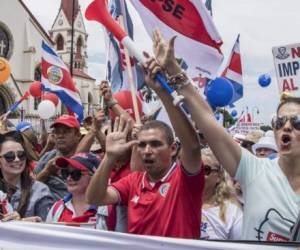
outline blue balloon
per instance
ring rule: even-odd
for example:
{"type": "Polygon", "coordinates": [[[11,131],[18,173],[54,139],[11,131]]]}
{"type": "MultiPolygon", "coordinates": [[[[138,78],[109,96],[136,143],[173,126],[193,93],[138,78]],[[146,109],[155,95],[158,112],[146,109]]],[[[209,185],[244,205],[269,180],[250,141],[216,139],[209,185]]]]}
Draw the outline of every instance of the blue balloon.
{"type": "Polygon", "coordinates": [[[236,117],[238,113],[236,110],[232,110],[231,112],[231,116],[234,117],[236,117]]]}
{"type": "Polygon", "coordinates": [[[210,81],[210,82],[207,87],[206,92],[207,99],[211,106],[216,107],[223,107],[229,105],[234,93],[234,89],[232,84],[230,81],[223,77],[219,77],[214,80],[210,81]]]}
{"type": "Polygon", "coordinates": [[[263,74],[259,76],[258,82],[261,87],[265,87],[269,86],[271,82],[271,78],[269,74],[263,74]]]}

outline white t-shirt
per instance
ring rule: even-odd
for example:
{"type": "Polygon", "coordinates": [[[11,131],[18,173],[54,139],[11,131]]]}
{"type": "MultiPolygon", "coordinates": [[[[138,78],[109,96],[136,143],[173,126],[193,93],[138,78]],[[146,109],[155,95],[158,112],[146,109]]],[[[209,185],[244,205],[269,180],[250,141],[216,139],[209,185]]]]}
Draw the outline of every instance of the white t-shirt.
{"type": "Polygon", "coordinates": [[[244,203],[244,214],[242,239],[248,240],[271,241],[288,241],[292,228],[299,212],[300,204],[300,196],[296,194],[290,185],[286,177],[278,164],[278,159],[273,160],[258,158],[253,155],[243,148],[241,159],[235,178],[240,182],[243,193],[244,203]]]}
{"type": "Polygon", "coordinates": [[[226,200],[226,223],[223,222],[219,216],[220,207],[218,206],[205,209],[202,209],[201,233],[201,239],[227,240],[241,240],[242,221],[243,213],[241,209],[237,205],[230,202],[226,200]]]}

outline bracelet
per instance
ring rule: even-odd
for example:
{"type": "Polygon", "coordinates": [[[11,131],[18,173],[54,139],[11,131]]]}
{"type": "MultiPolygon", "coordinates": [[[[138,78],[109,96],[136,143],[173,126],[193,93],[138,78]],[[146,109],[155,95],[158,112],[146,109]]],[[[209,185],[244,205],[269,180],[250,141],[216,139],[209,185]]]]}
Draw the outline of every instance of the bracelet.
{"type": "Polygon", "coordinates": [[[172,76],[168,76],[167,79],[170,86],[175,90],[180,90],[185,86],[189,85],[190,84],[190,80],[186,74],[185,71],[181,70],[178,74],[172,76]]]}
{"type": "Polygon", "coordinates": [[[114,99],[112,99],[106,102],[105,103],[107,108],[111,109],[114,105],[118,104],[118,102],[114,99]]]}

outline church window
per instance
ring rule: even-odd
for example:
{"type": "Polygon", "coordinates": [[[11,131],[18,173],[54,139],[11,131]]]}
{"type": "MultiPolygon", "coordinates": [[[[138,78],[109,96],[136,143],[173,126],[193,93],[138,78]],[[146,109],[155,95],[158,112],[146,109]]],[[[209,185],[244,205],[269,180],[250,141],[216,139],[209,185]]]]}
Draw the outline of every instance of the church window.
{"type": "MultiPolygon", "coordinates": [[[[41,81],[41,65],[39,65],[35,68],[34,75],[34,80],[37,81],[41,81]]],[[[39,103],[41,102],[41,98],[39,97],[34,97],[34,101],[33,106],[34,104],[34,110],[37,110],[38,108],[39,103]]]]}
{"type": "Polygon", "coordinates": [[[0,25],[0,57],[8,58],[9,51],[10,49],[10,40],[9,35],[5,28],[0,25]]]}
{"type": "Polygon", "coordinates": [[[64,49],[64,40],[61,34],[60,33],[57,37],[56,42],[57,50],[59,51],[64,49]]]}

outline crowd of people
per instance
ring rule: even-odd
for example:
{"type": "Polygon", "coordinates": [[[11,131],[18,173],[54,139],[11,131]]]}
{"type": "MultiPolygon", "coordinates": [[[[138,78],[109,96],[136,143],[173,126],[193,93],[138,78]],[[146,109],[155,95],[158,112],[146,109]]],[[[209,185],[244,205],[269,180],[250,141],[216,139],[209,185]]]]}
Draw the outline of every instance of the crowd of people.
{"type": "Polygon", "coordinates": [[[2,222],[13,220],[54,223],[65,225],[84,225],[97,230],[107,230],[135,234],[210,240],[300,241],[299,227],[300,177],[300,98],[288,97],[282,100],[277,109],[277,113],[272,122],[273,132],[254,131],[245,136],[232,136],[216,121],[212,109],[195,88],[190,79],[182,69],[175,58],[174,49],[175,37],[166,43],[159,30],[154,30],[153,43],[154,58],[146,54],[147,62],[143,66],[146,84],[155,92],[162,102],[168,114],[173,128],[160,121],[144,118],[142,124],[136,123],[133,117],[125,111],[113,97],[109,84],[104,80],[100,86],[100,91],[105,103],[105,108],[98,110],[93,117],[86,117],[82,126],[74,116],[62,115],[52,123],[50,134],[44,129],[39,139],[29,123],[21,122],[13,129],[8,129],[5,125],[8,121],[2,120],[0,136],[0,215],[2,222]],[[174,106],[172,96],[153,78],[157,72],[164,74],[169,83],[183,98],[190,115],[186,115],[180,107],[174,106]],[[114,114],[113,119],[108,119],[107,109],[114,114]]]}

